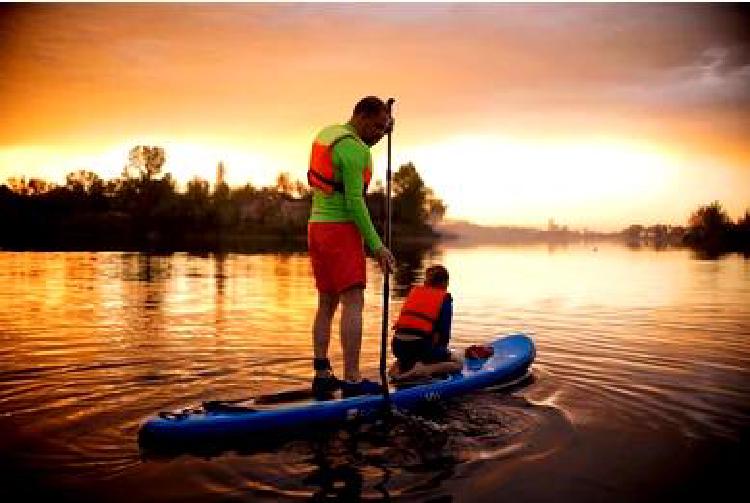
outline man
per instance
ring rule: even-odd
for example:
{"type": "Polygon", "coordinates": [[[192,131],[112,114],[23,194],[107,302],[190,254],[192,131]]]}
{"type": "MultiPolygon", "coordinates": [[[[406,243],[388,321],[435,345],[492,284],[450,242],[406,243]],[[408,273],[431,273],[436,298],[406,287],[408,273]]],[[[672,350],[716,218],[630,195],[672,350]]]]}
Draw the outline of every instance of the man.
{"type": "Polygon", "coordinates": [[[318,306],[313,327],[314,371],[313,392],[318,399],[330,398],[334,390],[340,387],[344,397],[380,392],[380,385],[360,377],[359,364],[362,330],[362,317],[366,279],[363,239],[384,271],[391,271],[396,264],[392,254],[382,243],[372,223],[364,198],[372,173],[372,159],[370,149],[392,128],[393,120],[387,107],[379,98],[370,96],[358,101],[348,124],[325,127],[316,137],[312,149],[308,179],[313,190],[312,209],[308,227],[308,246],[318,294],[318,306]],[[340,335],[344,361],[344,380],[340,381],[334,376],[327,356],[331,332],[332,319],[339,303],[342,307],[340,335]]]}

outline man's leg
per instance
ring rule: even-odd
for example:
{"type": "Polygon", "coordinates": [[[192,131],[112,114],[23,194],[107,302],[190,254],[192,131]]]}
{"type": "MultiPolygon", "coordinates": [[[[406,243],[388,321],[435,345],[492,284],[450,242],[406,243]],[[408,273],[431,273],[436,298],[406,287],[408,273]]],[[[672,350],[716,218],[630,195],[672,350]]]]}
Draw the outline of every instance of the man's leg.
{"type": "Polygon", "coordinates": [[[340,294],[342,306],[341,325],[341,341],[344,360],[344,379],[348,381],[359,381],[360,377],[359,364],[362,334],[362,323],[364,299],[364,288],[360,286],[348,289],[340,294]]]}
{"type": "MultiPolygon", "coordinates": [[[[339,300],[339,295],[319,292],[318,299],[318,307],[315,318],[313,328],[313,340],[314,358],[319,359],[327,358],[331,331],[332,322],[339,300]]],[[[330,370],[320,368],[315,371],[316,377],[326,377],[330,374],[330,370]]]]}

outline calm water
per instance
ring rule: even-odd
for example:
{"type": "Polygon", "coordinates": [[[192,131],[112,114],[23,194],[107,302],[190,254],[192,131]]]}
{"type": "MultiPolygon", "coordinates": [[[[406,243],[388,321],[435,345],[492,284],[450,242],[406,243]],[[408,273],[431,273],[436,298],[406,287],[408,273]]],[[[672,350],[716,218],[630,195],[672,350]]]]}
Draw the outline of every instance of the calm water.
{"type": "MultiPolygon", "coordinates": [[[[236,501],[397,499],[423,501],[662,501],[745,488],[740,476],[750,416],[750,261],[734,255],[714,261],[699,260],[686,250],[635,250],[609,245],[565,247],[448,247],[426,252],[401,253],[391,311],[397,311],[409,283],[420,280],[425,267],[438,262],[448,266],[455,303],[454,343],[458,348],[510,330],[532,331],[539,350],[531,381],[515,389],[483,391],[419,417],[404,417],[386,431],[376,426],[289,441],[267,448],[153,459],[140,453],[135,437],[140,423],[152,413],[219,398],[235,398],[307,385],[310,377],[310,328],[317,300],[305,254],[147,255],[127,253],[0,253],[0,450],[3,460],[0,496],[16,493],[74,501],[236,501]]],[[[377,377],[382,290],[380,273],[369,268],[362,364],[369,377],[377,377]]],[[[332,341],[332,363],[342,368],[337,332],[332,341]]]]}

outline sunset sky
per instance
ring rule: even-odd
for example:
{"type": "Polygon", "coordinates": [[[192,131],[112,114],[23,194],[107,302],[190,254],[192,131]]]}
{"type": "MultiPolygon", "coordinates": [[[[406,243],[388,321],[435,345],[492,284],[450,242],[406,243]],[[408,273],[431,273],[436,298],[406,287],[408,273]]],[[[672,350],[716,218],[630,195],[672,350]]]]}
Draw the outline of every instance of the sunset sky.
{"type": "MultiPolygon", "coordinates": [[[[632,223],[684,223],[696,207],[719,199],[734,219],[750,207],[750,7],[725,4],[306,4],[57,4],[0,6],[0,183],[13,176],[39,177],[60,183],[68,172],[88,168],[106,179],[119,176],[131,145],[163,145],[167,155],[166,169],[182,183],[196,175],[213,181],[218,161],[224,161],[230,186],[271,184],[281,170],[304,180],[312,137],[322,126],[347,120],[356,101],[367,94],[396,98],[393,166],[412,160],[424,179],[448,205],[447,217],[485,224],[545,226],[549,217],[575,228],[614,230],[632,223]]],[[[373,148],[376,178],[385,178],[385,141],[373,148]]]]}

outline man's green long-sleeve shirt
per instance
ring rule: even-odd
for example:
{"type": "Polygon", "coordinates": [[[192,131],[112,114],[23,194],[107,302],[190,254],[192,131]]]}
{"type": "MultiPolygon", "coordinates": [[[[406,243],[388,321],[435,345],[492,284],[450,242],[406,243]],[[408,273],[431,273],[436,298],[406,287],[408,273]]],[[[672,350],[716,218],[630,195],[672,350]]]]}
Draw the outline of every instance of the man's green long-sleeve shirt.
{"type": "Polygon", "coordinates": [[[341,139],[334,145],[332,154],[335,168],[334,176],[336,181],[343,181],[344,193],[337,192],[327,195],[318,189],[314,189],[312,201],[311,222],[354,222],[363,238],[369,249],[374,252],[383,246],[371,220],[363,195],[364,185],[364,172],[367,165],[372,165],[370,148],[356,137],[356,132],[350,124],[344,125],[356,138],[348,137],[341,139]]]}

